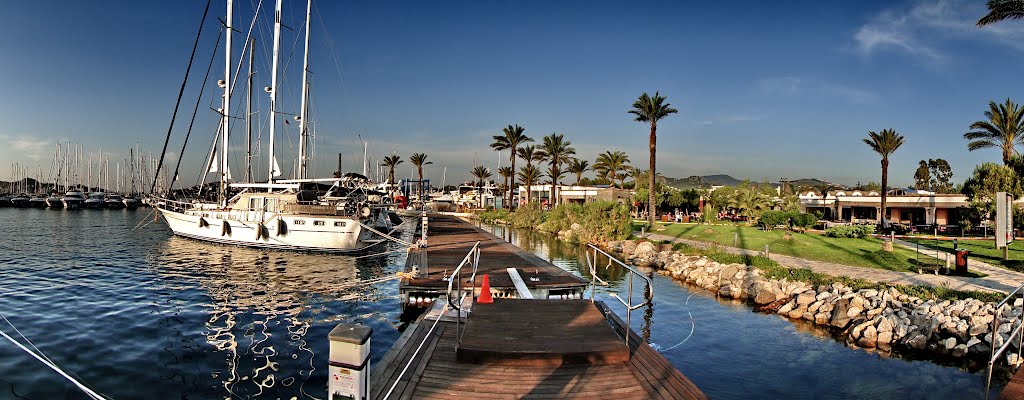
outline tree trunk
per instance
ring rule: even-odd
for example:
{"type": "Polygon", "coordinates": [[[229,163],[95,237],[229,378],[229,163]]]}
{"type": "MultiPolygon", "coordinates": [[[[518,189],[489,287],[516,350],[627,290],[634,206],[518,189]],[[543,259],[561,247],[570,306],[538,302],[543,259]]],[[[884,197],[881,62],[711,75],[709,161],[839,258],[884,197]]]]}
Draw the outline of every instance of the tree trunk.
{"type": "Polygon", "coordinates": [[[557,193],[556,195],[557,185],[557,178],[555,173],[557,168],[557,164],[553,161],[551,164],[551,177],[552,189],[550,193],[551,198],[549,203],[551,207],[556,206],[558,202],[557,193]]]}
{"type": "Polygon", "coordinates": [[[517,157],[516,153],[518,148],[512,148],[511,162],[512,174],[510,178],[510,182],[508,200],[508,207],[511,208],[513,207],[513,200],[515,192],[516,180],[516,169],[515,162],[517,157]]]}
{"type": "Polygon", "coordinates": [[[649,185],[648,208],[648,222],[653,225],[656,210],[655,199],[656,163],[656,123],[652,119],[650,129],[649,147],[650,155],[649,185]]]}
{"type": "Polygon", "coordinates": [[[879,221],[881,221],[888,216],[886,207],[887,193],[887,172],[889,164],[888,158],[884,157],[881,161],[881,168],[882,172],[881,179],[881,215],[879,221]]]}

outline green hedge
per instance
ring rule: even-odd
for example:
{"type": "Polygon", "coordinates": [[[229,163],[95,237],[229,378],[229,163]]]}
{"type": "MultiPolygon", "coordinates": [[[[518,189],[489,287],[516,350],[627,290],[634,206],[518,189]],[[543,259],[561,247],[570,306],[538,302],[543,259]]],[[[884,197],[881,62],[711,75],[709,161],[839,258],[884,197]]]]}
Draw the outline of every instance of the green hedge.
{"type": "Polygon", "coordinates": [[[874,233],[875,229],[874,225],[856,225],[852,226],[839,226],[828,228],[825,232],[825,236],[837,238],[862,238],[874,233]]]}

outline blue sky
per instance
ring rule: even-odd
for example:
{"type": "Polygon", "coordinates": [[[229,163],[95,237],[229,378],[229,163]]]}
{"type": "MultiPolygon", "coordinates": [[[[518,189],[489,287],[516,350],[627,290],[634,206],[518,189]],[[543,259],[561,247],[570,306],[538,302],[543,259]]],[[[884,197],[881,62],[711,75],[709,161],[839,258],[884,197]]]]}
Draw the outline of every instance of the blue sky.
{"type": "MultiPolygon", "coordinates": [[[[973,24],[986,11],[980,1],[927,0],[917,1],[695,3],[566,1],[474,2],[319,2],[314,8],[311,63],[318,175],[332,172],[340,151],[347,170],[356,169],[362,152],[356,135],[369,141],[371,157],[424,151],[434,163],[426,172],[437,181],[447,165],[449,182],[465,179],[474,161],[495,167],[497,156],[487,145],[508,124],[522,124],[535,139],[552,132],[564,133],[584,159],[606,150],[625,150],[638,165],[646,165],[646,126],[633,122],[626,112],[640,92],[660,90],[679,111],[659,124],[659,172],[671,177],[722,173],[755,180],[816,176],[848,184],[879,180],[879,159],[861,141],[869,130],[897,129],[908,141],[892,158],[890,182],[909,185],[919,159],[946,158],[953,167],[955,181],[962,181],[979,162],[1000,160],[999,150],[967,151],[962,135],[970,123],[983,117],[988,101],[1010,97],[1022,102],[1020,72],[1024,70],[1024,23],[1011,21],[980,29],[973,24]]],[[[24,2],[5,5],[9,19],[0,26],[0,77],[0,161],[0,177],[7,178],[11,162],[49,169],[55,142],[71,140],[121,160],[136,143],[148,151],[159,152],[205,2],[108,2],[24,2]]],[[[214,0],[171,143],[170,156],[176,158],[213,47],[224,3],[214,0]]],[[[215,127],[212,80],[223,78],[223,61],[218,55],[185,157],[181,181],[191,185],[200,170],[215,127]]],[[[282,83],[281,110],[297,113],[301,40],[282,83]]],[[[257,86],[269,86],[269,19],[257,22],[257,86]]],[[[305,2],[287,1],[283,20],[297,31],[284,31],[285,60],[302,24],[305,2]]],[[[235,21],[235,63],[257,0],[238,0],[235,21]]],[[[297,144],[294,122],[277,135],[283,168],[297,144]]],[[[235,125],[232,143],[241,147],[241,125],[235,125]]],[[[257,91],[264,121],[266,96],[257,91]]],[[[273,1],[265,0],[263,13],[272,14],[273,1]]],[[[409,175],[408,161],[397,175],[409,175]]]]}

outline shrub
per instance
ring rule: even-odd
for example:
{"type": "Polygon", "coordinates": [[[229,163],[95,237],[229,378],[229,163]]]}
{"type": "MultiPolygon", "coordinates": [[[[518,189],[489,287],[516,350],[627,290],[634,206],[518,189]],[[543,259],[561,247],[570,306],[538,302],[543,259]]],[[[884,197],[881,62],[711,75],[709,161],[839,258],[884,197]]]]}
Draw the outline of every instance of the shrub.
{"type": "Polygon", "coordinates": [[[812,214],[796,212],[790,212],[789,215],[790,220],[793,226],[801,229],[805,230],[813,226],[817,221],[818,217],[812,214]]]}
{"type": "Polygon", "coordinates": [[[790,217],[789,213],[781,211],[771,210],[762,213],[758,221],[764,226],[765,230],[770,230],[779,225],[787,225],[790,217]]]}
{"type": "Polygon", "coordinates": [[[518,207],[514,212],[509,215],[508,221],[513,227],[518,228],[534,229],[540,226],[545,221],[545,213],[543,212],[539,203],[531,203],[518,207]]]}
{"type": "Polygon", "coordinates": [[[510,214],[507,209],[500,209],[498,210],[492,210],[483,212],[479,214],[480,220],[485,223],[494,223],[498,221],[503,221],[508,222],[510,214]]]}
{"type": "Polygon", "coordinates": [[[856,225],[854,226],[839,226],[828,228],[825,232],[825,236],[837,238],[862,238],[871,234],[874,233],[874,226],[870,225],[856,225]]]}

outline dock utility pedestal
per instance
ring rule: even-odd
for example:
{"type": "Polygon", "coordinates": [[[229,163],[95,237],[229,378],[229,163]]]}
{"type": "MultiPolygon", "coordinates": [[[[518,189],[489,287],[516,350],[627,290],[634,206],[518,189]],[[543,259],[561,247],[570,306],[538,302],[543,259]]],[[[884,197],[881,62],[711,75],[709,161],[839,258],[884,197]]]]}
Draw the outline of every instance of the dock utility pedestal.
{"type": "Polygon", "coordinates": [[[369,385],[369,375],[370,337],[373,329],[362,325],[339,323],[329,334],[330,345],[329,354],[329,372],[328,395],[329,400],[363,400],[368,397],[369,385]]]}

